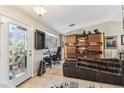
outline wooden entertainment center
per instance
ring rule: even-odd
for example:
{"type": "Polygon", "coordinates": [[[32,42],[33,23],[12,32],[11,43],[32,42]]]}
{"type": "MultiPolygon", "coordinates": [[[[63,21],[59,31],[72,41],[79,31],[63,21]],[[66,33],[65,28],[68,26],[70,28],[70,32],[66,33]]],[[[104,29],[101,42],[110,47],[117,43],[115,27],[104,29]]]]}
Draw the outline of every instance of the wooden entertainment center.
{"type": "Polygon", "coordinates": [[[95,58],[99,59],[104,58],[104,34],[102,33],[98,33],[100,34],[94,34],[82,35],[84,34],[80,35],[66,35],[64,38],[64,54],[65,54],[64,56],[66,60],[66,58],[70,58],[85,57],[95,58]]]}

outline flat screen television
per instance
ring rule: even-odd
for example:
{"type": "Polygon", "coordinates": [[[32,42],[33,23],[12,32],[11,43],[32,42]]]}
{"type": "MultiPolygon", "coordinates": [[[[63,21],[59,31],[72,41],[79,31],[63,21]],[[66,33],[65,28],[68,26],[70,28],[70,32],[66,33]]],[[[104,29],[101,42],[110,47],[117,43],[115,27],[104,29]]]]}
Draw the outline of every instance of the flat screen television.
{"type": "Polygon", "coordinates": [[[39,30],[36,30],[35,35],[35,49],[40,50],[41,49],[45,49],[45,33],[39,30]]]}

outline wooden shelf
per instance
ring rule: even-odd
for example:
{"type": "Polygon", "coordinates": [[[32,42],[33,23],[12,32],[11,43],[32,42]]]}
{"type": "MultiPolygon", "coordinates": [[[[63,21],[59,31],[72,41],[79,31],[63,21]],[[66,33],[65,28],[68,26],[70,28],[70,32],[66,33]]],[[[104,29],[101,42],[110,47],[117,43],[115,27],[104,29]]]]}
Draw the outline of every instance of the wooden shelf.
{"type": "Polygon", "coordinates": [[[87,45],[75,45],[78,47],[87,47],[87,45]]]}
{"type": "Polygon", "coordinates": [[[94,34],[83,36],[85,35],[75,35],[65,36],[65,42],[69,44],[70,42],[74,45],[72,46],[65,46],[65,58],[69,58],[74,56],[74,58],[79,56],[87,56],[95,58],[103,58],[104,56],[104,34],[102,33],[100,34],[94,34]]]}
{"type": "Polygon", "coordinates": [[[96,50],[91,50],[87,52],[92,53],[97,53],[95,54],[100,53],[102,54],[103,51],[99,50],[94,51],[96,50]]]}
{"type": "MultiPolygon", "coordinates": [[[[82,49],[83,50],[83,48],[75,48],[78,49],[82,49]]],[[[89,48],[84,48],[84,49],[88,49],[89,48]]]]}
{"type": "Polygon", "coordinates": [[[92,47],[97,46],[103,46],[101,44],[99,45],[88,45],[88,47],[91,47],[94,46],[92,47]]]}

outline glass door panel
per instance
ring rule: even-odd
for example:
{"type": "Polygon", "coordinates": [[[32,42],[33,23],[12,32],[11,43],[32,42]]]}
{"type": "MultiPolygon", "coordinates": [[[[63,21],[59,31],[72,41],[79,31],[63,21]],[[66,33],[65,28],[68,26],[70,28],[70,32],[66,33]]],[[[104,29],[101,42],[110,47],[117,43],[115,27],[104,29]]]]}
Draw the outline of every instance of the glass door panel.
{"type": "Polygon", "coordinates": [[[10,69],[9,74],[9,79],[11,80],[16,78],[19,77],[27,72],[27,29],[23,28],[13,24],[9,24],[9,71],[10,69]]]}

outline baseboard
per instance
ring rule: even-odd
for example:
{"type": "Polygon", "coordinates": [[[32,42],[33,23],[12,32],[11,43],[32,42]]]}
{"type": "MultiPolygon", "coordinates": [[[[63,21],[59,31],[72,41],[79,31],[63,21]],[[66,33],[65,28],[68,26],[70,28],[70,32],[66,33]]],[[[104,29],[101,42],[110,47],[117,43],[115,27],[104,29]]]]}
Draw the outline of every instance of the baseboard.
{"type": "Polygon", "coordinates": [[[37,73],[35,73],[31,76],[33,77],[37,75],[37,73]]]}

